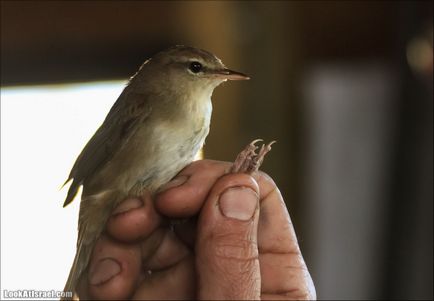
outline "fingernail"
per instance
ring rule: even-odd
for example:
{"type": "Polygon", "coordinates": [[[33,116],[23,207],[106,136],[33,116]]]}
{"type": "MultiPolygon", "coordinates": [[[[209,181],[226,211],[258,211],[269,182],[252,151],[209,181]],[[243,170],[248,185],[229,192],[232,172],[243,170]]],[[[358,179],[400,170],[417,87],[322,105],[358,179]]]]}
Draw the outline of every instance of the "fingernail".
{"type": "Polygon", "coordinates": [[[165,184],[160,187],[159,192],[161,192],[175,187],[180,186],[186,182],[188,180],[189,176],[185,175],[181,175],[173,179],[169,182],[165,184]]]}
{"type": "Polygon", "coordinates": [[[101,260],[97,263],[97,264],[92,270],[90,274],[89,283],[92,285],[100,285],[108,281],[117,275],[121,272],[121,267],[119,263],[115,260],[111,258],[106,258],[101,260]]]}
{"type": "Polygon", "coordinates": [[[233,218],[238,220],[245,221],[251,219],[256,209],[258,201],[258,196],[256,192],[250,188],[244,187],[232,187],[223,192],[224,193],[220,196],[219,203],[220,208],[223,215],[229,218],[233,218]]]}
{"type": "Polygon", "coordinates": [[[140,199],[136,198],[131,198],[124,201],[118,206],[115,209],[112,214],[112,215],[116,215],[127,212],[128,211],[139,208],[143,206],[143,202],[140,199]]]}

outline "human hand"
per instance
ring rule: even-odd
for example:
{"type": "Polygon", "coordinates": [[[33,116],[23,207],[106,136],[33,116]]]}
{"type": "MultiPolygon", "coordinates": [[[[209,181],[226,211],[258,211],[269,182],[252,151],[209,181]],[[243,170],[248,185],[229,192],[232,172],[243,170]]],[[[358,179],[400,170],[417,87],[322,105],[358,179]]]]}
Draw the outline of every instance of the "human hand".
{"type": "Polygon", "coordinates": [[[78,290],[80,299],[247,299],[316,299],[315,288],[301,254],[290,218],[280,192],[270,177],[260,171],[252,176],[244,174],[226,174],[231,167],[231,163],[203,160],[194,162],[181,171],[152,202],[148,194],[139,199],[129,199],[120,204],[107,224],[106,232],[99,240],[94,249],[88,270],[81,279],[78,290]],[[169,222],[168,219],[184,219],[177,222],[169,222]]]}

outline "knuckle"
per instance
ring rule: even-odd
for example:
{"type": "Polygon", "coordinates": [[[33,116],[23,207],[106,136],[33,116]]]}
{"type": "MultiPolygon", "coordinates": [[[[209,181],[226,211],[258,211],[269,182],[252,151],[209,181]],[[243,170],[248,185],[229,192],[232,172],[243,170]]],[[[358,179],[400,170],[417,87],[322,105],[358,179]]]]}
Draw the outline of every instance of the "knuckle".
{"type": "Polygon", "coordinates": [[[256,240],[248,233],[228,228],[227,231],[220,233],[214,233],[207,237],[206,247],[207,251],[203,260],[207,261],[210,270],[216,279],[218,279],[221,291],[225,292],[225,299],[238,300],[244,299],[245,300],[257,299],[260,295],[261,282],[259,264],[259,254],[256,240]]]}
{"type": "Polygon", "coordinates": [[[223,277],[225,285],[225,289],[229,296],[237,296],[237,299],[243,299],[244,297],[240,295],[246,292],[250,294],[252,290],[260,291],[259,255],[255,242],[247,238],[242,239],[237,234],[226,234],[216,239],[216,243],[214,246],[214,255],[215,260],[214,265],[216,270],[223,277]]]}
{"type": "Polygon", "coordinates": [[[239,234],[241,233],[225,233],[214,237],[214,250],[215,256],[223,260],[233,260],[242,262],[243,261],[249,262],[258,259],[258,253],[257,244],[254,240],[249,237],[244,237],[239,234]]]}
{"type": "Polygon", "coordinates": [[[258,178],[263,180],[263,181],[268,183],[269,185],[273,187],[277,187],[277,186],[275,182],[272,178],[271,176],[264,172],[260,170],[256,173],[258,173],[258,178]]]}

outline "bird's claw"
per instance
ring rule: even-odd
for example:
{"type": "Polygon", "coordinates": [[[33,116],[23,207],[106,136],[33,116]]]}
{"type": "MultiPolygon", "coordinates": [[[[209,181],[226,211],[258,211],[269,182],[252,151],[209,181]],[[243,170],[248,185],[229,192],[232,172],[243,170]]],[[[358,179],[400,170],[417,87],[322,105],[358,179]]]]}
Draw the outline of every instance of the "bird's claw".
{"type": "Polygon", "coordinates": [[[277,141],[273,141],[267,144],[262,144],[257,154],[256,151],[259,147],[255,145],[263,139],[256,139],[247,145],[238,155],[231,168],[231,173],[246,173],[251,174],[259,169],[263,161],[265,156],[271,149],[271,146],[277,141]]]}

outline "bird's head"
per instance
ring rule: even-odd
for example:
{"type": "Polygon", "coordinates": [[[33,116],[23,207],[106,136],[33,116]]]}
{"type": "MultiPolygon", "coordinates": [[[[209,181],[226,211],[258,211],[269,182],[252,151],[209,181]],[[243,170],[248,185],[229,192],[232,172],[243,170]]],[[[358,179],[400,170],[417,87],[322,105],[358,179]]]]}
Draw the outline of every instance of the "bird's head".
{"type": "Polygon", "coordinates": [[[180,93],[193,93],[196,91],[200,91],[212,93],[213,89],[226,80],[246,80],[250,78],[242,73],[228,69],[219,58],[207,51],[187,46],[175,46],[166,50],[159,52],[143,65],[141,69],[149,69],[147,80],[158,83],[160,86],[164,81],[165,90],[175,90],[180,93]]]}

